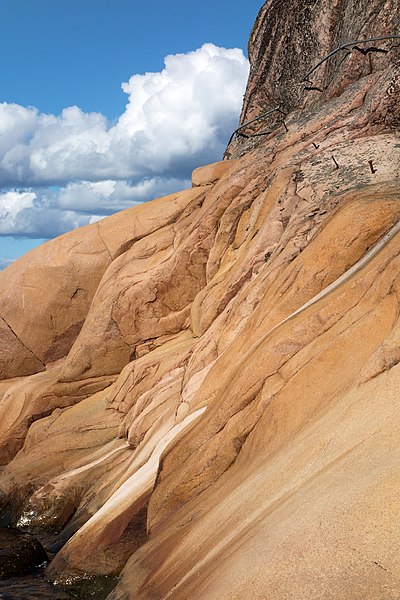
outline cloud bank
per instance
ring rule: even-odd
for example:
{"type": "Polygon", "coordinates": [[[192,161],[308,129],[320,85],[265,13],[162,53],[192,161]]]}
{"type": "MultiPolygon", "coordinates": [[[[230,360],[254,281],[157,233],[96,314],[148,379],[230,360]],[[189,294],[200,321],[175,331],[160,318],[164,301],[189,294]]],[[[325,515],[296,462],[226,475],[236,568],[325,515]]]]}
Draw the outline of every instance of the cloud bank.
{"type": "Polygon", "coordinates": [[[75,106],[64,109],[60,115],[42,114],[35,108],[0,102],[0,234],[40,238],[49,238],[140,202],[188,187],[191,170],[199,165],[221,159],[228,138],[237,125],[249,69],[248,62],[240,49],[228,49],[206,44],[192,52],[167,56],[162,72],[133,75],[122,87],[127,96],[125,112],[112,124],[100,113],[85,113],[75,106]]]}

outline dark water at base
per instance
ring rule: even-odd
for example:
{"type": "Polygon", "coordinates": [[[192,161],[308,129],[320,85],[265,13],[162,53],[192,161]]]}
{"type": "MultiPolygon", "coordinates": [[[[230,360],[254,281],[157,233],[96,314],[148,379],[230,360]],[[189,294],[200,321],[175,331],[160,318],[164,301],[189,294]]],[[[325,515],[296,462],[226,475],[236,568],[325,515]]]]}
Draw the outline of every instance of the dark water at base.
{"type": "Polygon", "coordinates": [[[44,569],[39,569],[27,575],[0,580],[0,600],[104,600],[115,586],[117,581],[116,577],[111,578],[107,577],[84,581],[72,591],[68,592],[46,582],[43,577],[44,569]]]}
{"type": "Polygon", "coordinates": [[[36,572],[28,575],[0,580],[0,600],[51,600],[71,600],[72,596],[60,590],[54,586],[44,581],[43,576],[43,571],[38,569],[36,572]]]}
{"type": "MultiPolygon", "coordinates": [[[[0,600],[104,600],[116,584],[118,577],[107,577],[89,578],[79,582],[73,588],[66,590],[45,581],[44,574],[47,565],[45,562],[42,566],[32,569],[27,573],[17,576],[0,579],[0,600]]],[[[43,545],[47,552],[50,559],[55,555],[48,549],[54,539],[54,535],[42,532],[36,536],[43,545]]],[[[8,540],[8,534],[16,530],[0,527],[0,546],[8,540]]]]}

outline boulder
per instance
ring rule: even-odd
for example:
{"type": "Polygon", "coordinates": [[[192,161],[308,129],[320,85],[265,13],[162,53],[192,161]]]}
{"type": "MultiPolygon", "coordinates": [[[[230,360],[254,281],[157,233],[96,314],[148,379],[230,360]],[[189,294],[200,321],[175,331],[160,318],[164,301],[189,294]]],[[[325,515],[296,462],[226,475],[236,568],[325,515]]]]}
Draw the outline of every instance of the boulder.
{"type": "Polygon", "coordinates": [[[195,169],[192,173],[192,186],[195,187],[210,185],[214,184],[226,174],[235,165],[235,161],[221,161],[195,169]]]}

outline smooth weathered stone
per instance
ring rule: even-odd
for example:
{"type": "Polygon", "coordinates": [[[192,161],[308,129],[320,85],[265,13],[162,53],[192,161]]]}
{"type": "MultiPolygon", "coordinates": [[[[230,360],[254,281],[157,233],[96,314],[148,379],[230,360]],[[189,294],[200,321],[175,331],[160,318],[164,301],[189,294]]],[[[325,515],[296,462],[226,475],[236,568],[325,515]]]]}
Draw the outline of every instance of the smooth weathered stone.
{"type": "Polygon", "coordinates": [[[235,161],[222,161],[211,164],[203,166],[196,169],[192,172],[192,186],[195,187],[204,186],[214,184],[220,179],[228,173],[235,165],[235,161]]]}

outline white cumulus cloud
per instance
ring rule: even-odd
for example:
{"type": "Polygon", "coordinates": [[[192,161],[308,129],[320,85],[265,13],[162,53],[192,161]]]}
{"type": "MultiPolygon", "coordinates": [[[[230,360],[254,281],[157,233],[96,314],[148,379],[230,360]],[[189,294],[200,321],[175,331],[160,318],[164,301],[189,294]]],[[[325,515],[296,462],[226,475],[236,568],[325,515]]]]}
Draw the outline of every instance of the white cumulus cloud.
{"type": "Polygon", "coordinates": [[[160,73],[149,73],[133,76],[122,87],[129,96],[129,103],[113,131],[113,144],[124,147],[124,154],[132,158],[139,172],[146,173],[148,168],[152,173],[176,172],[183,171],[193,165],[193,160],[202,161],[211,155],[220,158],[232,129],[237,123],[248,73],[248,64],[241,50],[220,48],[209,43],[198,50],[187,54],[180,54],[166,57],[164,70],[160,73]]]}
{"type": "Polygon", "coordinates": [[[122,87],[128,98],[124,113],[111,125],[103,114],[82,112],[77,106],[66,108],[58,116],[41,113],[35,108],[0,102],[0,235],[26,235],[32,237],[50,237],[137,203],[187,187],[191,170],[200,165],[220,159],[231,132],[237,125],[249,69],[248,62],[240,49],[224,49],[211,44],[206,44],[192,52],[167,56],[162,72],[133,75],[122,87]]]}
{"type": "Polygon", "coordinates": [[[102,215],[110,214],[115,211],[117,206],[119,210],[130,207],[136,204],[161,195],[165,195],[190,187],[190,180],[183,180],[176,178],[157,177],[143,178],[136,183],[120,180],[85,181],[76,183],[69,183],[58,193],[58,206],[63,209],[69,209],[92,214],[96,212],[102,215]]]}
{"type": "Polygon", "coordinates": [[[90,216],[79,213],[69,209],[63,210],[58,207],[56,195],[52,191],[42,190],[34,191],[10,191],[0,194],[0,235],[9,236],[39,238],[46,239],[87,224],[90,222],[90,216]]]}

